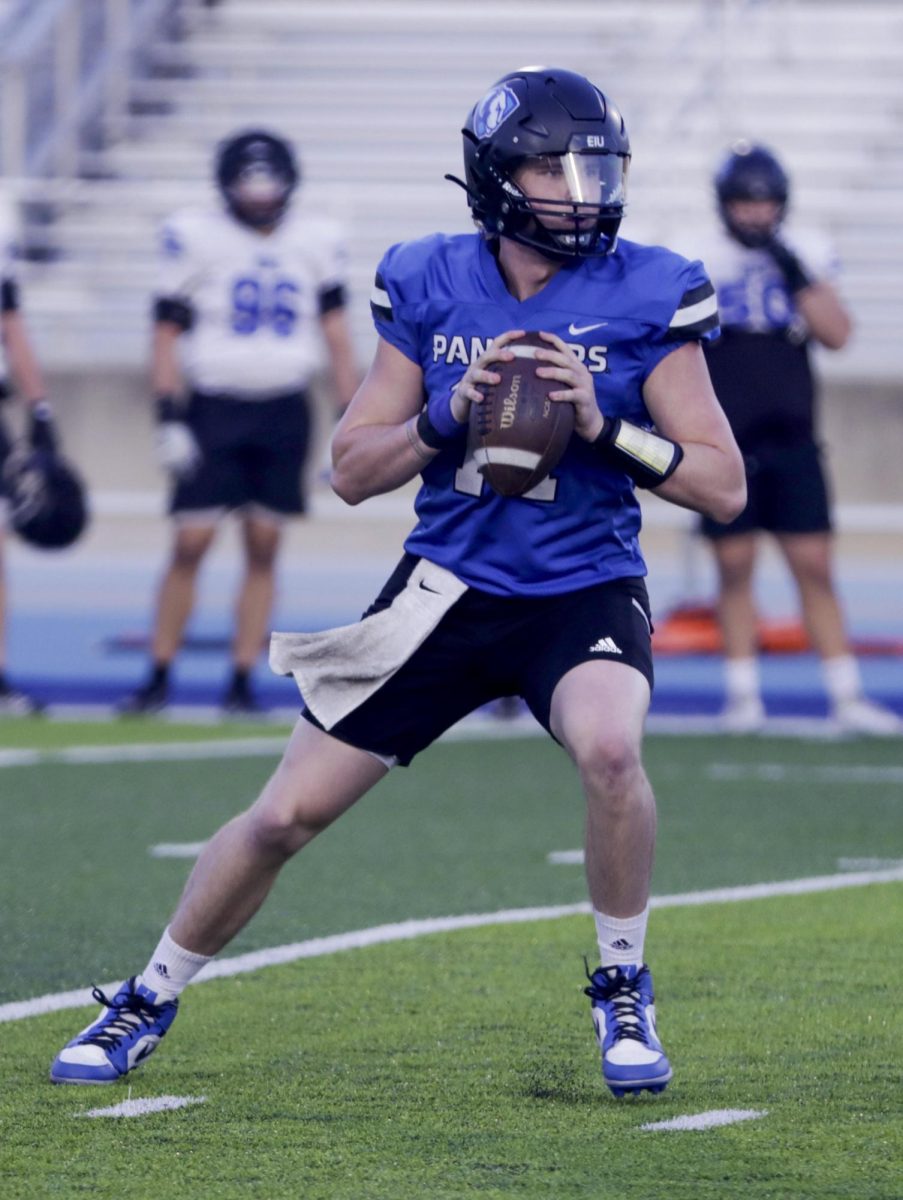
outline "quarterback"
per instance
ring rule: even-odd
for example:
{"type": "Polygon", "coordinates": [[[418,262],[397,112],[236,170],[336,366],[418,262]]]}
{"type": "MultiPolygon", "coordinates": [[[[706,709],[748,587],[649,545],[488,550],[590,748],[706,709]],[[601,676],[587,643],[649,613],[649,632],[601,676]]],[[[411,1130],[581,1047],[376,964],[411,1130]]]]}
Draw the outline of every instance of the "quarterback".
{"type": "Polygon", "coordinates": [[[606,1085],[617,1095],[664,1089],[673,1072],[656,1030],[652,978],[644,954],[656,805],[641,762],[641,739],[652,686],[651,625],[634,487],[651,487],[668,500],[730,521],[745,503],[742,461],[710,384],[700,344],[718,328],[713,288],[701,267],[665,250],[619,242],[631,153],[624,122],[613,102],[583,76],[554,68],[529,68],[506,75],[474,106],[463,128],[465,192],[478,232],[394,246],[379,264],[372,300],[379,341],[369,372],[342,420],[333,443],[333,487],[351,505],[420,477],[416,523],[392,577],[360,623],[323,633],[274,635],[270,662],[298,680],[305,706],[279,767],[253,805],[214,836],[195,866],[178,908],[147,966],[108,998],[98,1019],[61,1051],[50,1071],[56,1082],[115,1081],[154,1048],[174,1020],[182,988],[256,912],[284,863],[397,765],[406,765],[463,715],[501,696],[519,696],[576,765],[586,799],[586,866],[601,958],[587,985],[606,1085]],[[467,443],[468,415],[526,330],[543,334],[539,373],[556,385],[549,399],[575,407],[575,434],[554,472],[521,498],[496,496],[482,481],[467,443]]]}

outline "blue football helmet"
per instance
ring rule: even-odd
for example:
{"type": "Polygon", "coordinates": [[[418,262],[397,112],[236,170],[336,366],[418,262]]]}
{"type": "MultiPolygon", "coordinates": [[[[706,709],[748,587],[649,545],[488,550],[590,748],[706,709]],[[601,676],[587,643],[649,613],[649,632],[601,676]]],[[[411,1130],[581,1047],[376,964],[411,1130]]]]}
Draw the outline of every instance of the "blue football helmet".
{"type": "Polygon", "coordinates": [[[716,172],[714,182],[720,215],[729,232],[744,244],[755,246],[763,237],[736,223],[732,218],[728,208],[729,202],[737,200],[769,200],[778,206],[778,215],[770,232],[774,233],[784,218],[789,200],[790,188],[788,175],[774,154],[766,147],[739,140],[733,145],[716,172]]]}
{"type": "Polygon", "coordinates": [[[556,260],[609,255],[615,248],[619,225],[625,214],[630,145],[624,122],[618,109],[584,76],[559,68],[529,67],[504,75],[472,109],[463,128],[465,181],[447,176],[465,189],[474,219],[489,239],[502,236],[531,247],[556,260]],[[529,196],[522,187],[525,169],[532,166],[534,174],[529,196]]]}

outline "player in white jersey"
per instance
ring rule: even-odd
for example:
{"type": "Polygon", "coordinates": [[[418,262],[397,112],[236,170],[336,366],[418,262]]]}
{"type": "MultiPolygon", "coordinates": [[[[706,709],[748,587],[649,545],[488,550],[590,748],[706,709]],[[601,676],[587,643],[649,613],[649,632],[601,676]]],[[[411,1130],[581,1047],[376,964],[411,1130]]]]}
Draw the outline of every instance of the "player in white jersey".
{"type": "Polygon", "coordinates": [[[335,224],[299,216],[290,206],[300,173],[289,143],[266,131],[252,130],[230,137],[219,149],[215,169],[222,205],[177,212],[161,228],[152,372],[158,418],[157,447],[159,461],[174,479],[169,509],[176,524],[172,554],[158,594],[149,678],[121,707],[125,713],[159,710],[169,698],[170,670],[194,602],[196,575],[223,516],[236,512],[242,524],[246,569],[237,600],[231,678],[222,703],[230,711],[251,711],[256,705],[248,680],[268,629],[282,521],[305,511],[301,476],[308,447],[310,418],[307,388],[325,342],[338,411],[344,410],[358,383],[346,314],[344,250],[335,224]]]}
{"type": "Polygon", "coordinates": [[[727,526],[703,518],[702,531],[712,544],[719,576],[718,612],[725,645],[725,728],[737,732],[755,731],[764,720],[758,665],[753,577],[760,533],[772,534],[797,584],[806,631],[820,657],[833,720],[844,731],[890,735],[903,729],[895,715],[864,697],[859,669],[851,652],[833,579],[830,502],[817,431],[817,388],[808,350],[812,341],[832,350],[843,348],[852,326],[836,286],[839,266],[829,239],[820,231],[783,224],[789,197],[789,181],[783,166],[767,148],[743,142],[733,147],[714,179],[721,224],[691,246],[703,260],[717,290],[722,336],[704,349],[715,388],[746,461],[749,502],[743,514],[727,526]]]}
{"type": "MultiPolygon", "coordinates": [[[[15,211],[4,197],[0,197],[0,406],[16,392],[27,407],[27,440],[32,448],[51,448],[56,442],[51,410],[46,400],[43,377],[32,347],[20,307],[20,290],[16,269],[17,224],[15,211]]],[[[6,611],[3,556],[5,532],[8,518],[8,484],[3,481],[3,466],[8,460],[14,444],[11,430],[0,414],[0,715],[22,715],[35,711],[39,707],[33,698],[12,687],[5,672],[5,619],[6,611]]]]}
{"type": "Polygon", "coordinates": [[[113,1083],[149,1055],[172,1024],[183,987],[258,911],[284,863],[374,786],[395,763],[406,764],[464,715],[501,695],[519,695],[574,762],[586,798],[586,868],[601,959],[587,986],[605,1081],[615,1095],[664,1089],[672,1071],[656,1032],[652,976],[643,956],[655,833],[655,802],[640,759],[643,727],[652,689],[651,625],[637,537],[641,518],[633,486],[654,487],[663,498],[730,521],[745,502],[742,460],[711,388],[699,342],[718,328],[714,291],[701,268],[662,248],[618,244],[631,148],[620,112],[588,79],[558,68],[524,68],[500,79],[472,111],[463,130],[466,192],[478,233],[434,236],[390,248],[379,267],[372,303],[379,339],[373,363],[333,440],[333,488],[351,505],[421,477],[417,526],[405,544],[407,552],[364,620],[342,629],[274,637],[270,662],[299,680],[306,707],[279,766],[256,802],[217,833],[201,853],[172,922],[146,967],[109,997],[98,991],[103,1013],[56,1056],[50,1078],[59,1083],[113,1083]],[[496,496],[468,466],[468,414],[527,329],[541,332],[547,348],[537,353],[540,377],[555,381],[550,400],[574,406],[575,433],[554,475],[523,497],[496,496]]]}

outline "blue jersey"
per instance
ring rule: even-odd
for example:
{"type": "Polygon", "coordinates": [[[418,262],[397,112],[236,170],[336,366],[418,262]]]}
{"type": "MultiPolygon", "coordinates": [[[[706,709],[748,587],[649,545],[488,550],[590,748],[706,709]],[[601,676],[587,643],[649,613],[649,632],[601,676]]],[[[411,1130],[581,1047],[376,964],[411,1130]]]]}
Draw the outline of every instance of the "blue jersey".
{"type": "MultiPolygon", "coordinates": [[[[451,390],[494,336],[513,328],[554,332],[573,348],[592,374],[601,412],[650,428],[651,420],[642,398],[642,385],[657,364],[683,342],[713,337],[717,331],[717,309],[713,289],[701,265],[661,248],[621,242],[612,256],[564,265],[538,294],[520,303],[506,288],[490,246],[478,235],[436,235],[390,248],[378,269],[372,307],[377,332],[423,370],[427,404],[446,404],[451,390]]],[[[647,572],[639,547],[640,509],[629,476],[605,466],[591,446],[575,435],[554,473],[522,498],[500,498],[481,480],[463,426],[459,445],[441,451],[422,471],[422,486],[414,503],[419,520],[404,548],[450,570],[472,587],[503,596],[556,594],[647,572]]]]}

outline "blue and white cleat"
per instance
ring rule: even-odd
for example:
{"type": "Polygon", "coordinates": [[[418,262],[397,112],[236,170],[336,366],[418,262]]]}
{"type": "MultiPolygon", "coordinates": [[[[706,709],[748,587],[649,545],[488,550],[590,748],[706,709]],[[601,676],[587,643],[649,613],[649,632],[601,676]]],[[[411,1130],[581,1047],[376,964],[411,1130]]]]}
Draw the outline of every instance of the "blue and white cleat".
{"type": "Polygon", "coordinates": [[[591,985],[584,989],[592,1003],[592,1017],[601,1054],[603,1079],[616,1098],[646,1090],[655,1093],[662,1092],[672,1077],[672,1069],[656,1033],[653,984],[648,966],[624,965],[600,967],[591,975],[587,972],[591,985]]]}
{"type": "Polygon", "coordinates": [[[111,1000],[96,986],[91,993],[105,1007],[97,1019],[66,1045],[51,1065],[50,1078],[55,1083],[78,1084],[110,1084],[124,1076],[147,1058],[163,1038],[175,1018],[178,1008],[178,1000],[158,1003],[156,994],[132,978],[122,984],[111,1000]]]}

